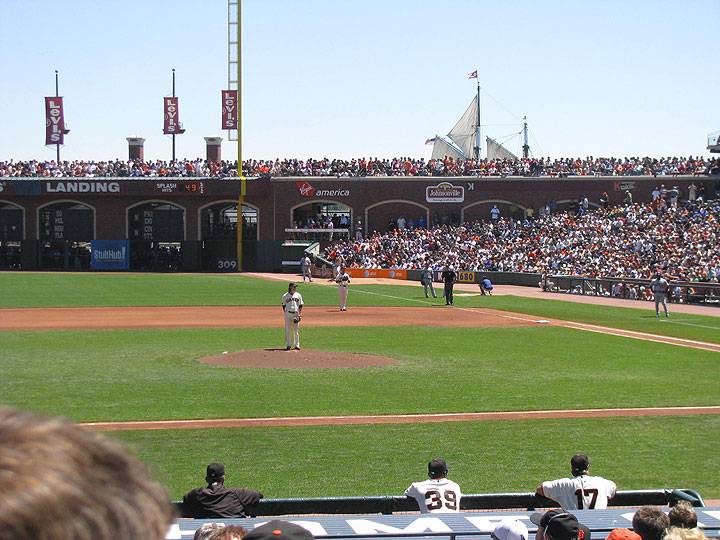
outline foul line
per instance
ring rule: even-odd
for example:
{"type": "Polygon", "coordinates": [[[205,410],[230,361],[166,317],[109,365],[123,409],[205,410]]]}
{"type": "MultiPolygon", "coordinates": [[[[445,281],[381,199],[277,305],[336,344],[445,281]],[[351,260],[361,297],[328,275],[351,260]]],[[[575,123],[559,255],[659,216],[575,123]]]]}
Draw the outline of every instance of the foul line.
{"type": "Polygon", "coordinates": [[[313,416],[217,419],[177,420],[106,422],[90,422],[78,424],[91,431],[119,431],[142,430],[242,428],[253,427],[296,427],[300,426],[399,424],[474,421],[511,421],[539,419],[573,419],[615,417],[647,417],[709,415],[720,415],[720,406],[680,406],[674,407],[581,409],[458,413],[414,414],[392,415],[313,416]]]}

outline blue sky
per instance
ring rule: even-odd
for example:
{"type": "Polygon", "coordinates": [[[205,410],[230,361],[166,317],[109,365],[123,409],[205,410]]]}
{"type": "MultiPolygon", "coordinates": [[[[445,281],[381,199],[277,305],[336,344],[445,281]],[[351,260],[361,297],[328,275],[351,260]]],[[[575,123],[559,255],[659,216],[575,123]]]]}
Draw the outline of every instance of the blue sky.
{"type": "MultiPolygon", "coordinates": [[[[476,86],[466,75],[477,68],[484,91],[482,113],[490,136],[502,137],[519,131],[520,116],[529,117],[531,152],[537,156],[706,155],[706,134],[720,128],[720,72],[717,65],[720,0],[675,1],[375,0],[244,0],[243,157],[429,157],[427,138],[447,132],[469,104],[476,86]]],[[[204,136],[228,136],[220,130],[220,91],[227,86],[227,4],[225,0],[0,0],[0,159],[53,159],[56,148],[44,146],[43,96],[54,95],[54,69],[58,70],[70,133],[62,150],[63,159],[108,159],[127,156],[126,136],[144,136],[146,159],[170,159],[171,139],[162,134],[162,97],[171,93],[171,68],[176,68],[180,115],[187,132],[177,138],[177,157],[205,156],[204,136]]],[[[236,158],[236,143],[223,142],[223,158],[236,158]]],[[[520,137],[507,139],[511,150],[519,151],[520,137]]]]}

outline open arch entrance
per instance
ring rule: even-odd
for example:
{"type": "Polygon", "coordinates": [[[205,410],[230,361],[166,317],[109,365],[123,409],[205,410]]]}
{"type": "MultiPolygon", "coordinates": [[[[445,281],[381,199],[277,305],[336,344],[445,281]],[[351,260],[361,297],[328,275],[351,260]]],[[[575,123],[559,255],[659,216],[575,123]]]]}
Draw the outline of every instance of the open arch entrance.
{"type": "MultiPolygon", "coordinates": [[[[342,203],[334,201],[320,201],[316,200],[296,206],[291,209],[291,221],[293,229],[352,229],[353,219],[352,208],[342,203]]],[[[305,233],[301,235],[310,240],[331,240],[350,233],[327,232],[322,234],[305,233]]]]}
{"type": "MultiPolygon", "coordinates": [[[[237,271],[237,226],[238,220],[237,201],[227,200],[210,204],[200,209],[199,221],[201,245],[201,266],[204,271],[237,271]]],[[[251,268],[254,264],[257,243],[259,236],[259,212],[258,208],[249,204],[243,204],[242,210],[243,252],[243,268],[251,268]]]]}
{"type": "Polygon", "coordinates": [[[146,201],[127,208],[127,224],[128,238],[131,242],[130,261],[131,270],[150,271],[177,271],[181,269],[181,243],[185,238],[185,209],[178,205],[165,201],[146,201]]]}
{"type": "Polygon", "coordinates": [[[95,211],[92,206],[76,201],[59,201],[38,207],[38,224],[39,256],[40,268],[47,269],[60,269],[79,270],[90,269],[90,242],[95,238],[95,211]]]}
{"type": "Polygon", "coordinates": [[[413,228],[418,227],[422,228],[427,227],[430,219],[430,213],[428,207],[421,204],[405,200],[387,200],[368,206],[365,211],[367,224],[366,233],[370,235],[373,231],[384,232],[397,228],[413,228]]]}
{"type": "Polygon", "coordinates": [[[12,203],[0,201],[0,268],[5,269],[21,269],[21,242],[24,238],[24,209],[21,207],[12,203]]]}

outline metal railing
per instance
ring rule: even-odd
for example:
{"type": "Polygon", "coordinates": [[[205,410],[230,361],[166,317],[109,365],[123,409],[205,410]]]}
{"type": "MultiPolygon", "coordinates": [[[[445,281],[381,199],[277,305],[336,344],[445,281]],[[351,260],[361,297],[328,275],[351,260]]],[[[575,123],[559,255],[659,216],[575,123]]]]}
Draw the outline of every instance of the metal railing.
{"type": "MultiPolygon", "coordinates": [[[[596,278],[562,275],[545,275],[542,280],[543,291],[623,299],[651,301],[655,298],[650,288],[650,280],[641,279],[606,277],[596,278]]],[[[675,303],[720,306],[720,284],[708,282],[693,282],[669,281],[668,301],[675,303]]]]}

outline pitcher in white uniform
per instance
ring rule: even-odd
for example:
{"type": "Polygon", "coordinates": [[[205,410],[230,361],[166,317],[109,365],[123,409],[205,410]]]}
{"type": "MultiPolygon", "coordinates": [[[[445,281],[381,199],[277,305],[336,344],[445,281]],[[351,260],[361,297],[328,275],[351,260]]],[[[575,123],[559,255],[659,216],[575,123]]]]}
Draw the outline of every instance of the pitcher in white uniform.
{"type": "Polygon", "coordinates": [[[296,283],[292,282],[288,284],[288,292],[283,295],[281,302],[284,314],[286,350],[293,348],[300,351],[299,325],[303,306],[303,301],[302,297],[297,291],[297,287],[296,283]]]}
{"type": "Polygon", "coordinates": [[[350,282],[350,278],[349,274],[345,271],[344,267],[340,267],[339,272],[335,280],[338,284],[339,298],[339,303],[340,311],[347,311],[347,303],[348,287],[350,282]]]}
{"type": "Polygon", "coordinates": [[[435,458],[428,463],[428,472],[429,480],[413,483],[404,491],[406,496],[414,498],[417,502],[421,513],[437,513],[460,512],[460,501],[462,494],[457,483],[447,479],[448,469],[445,459],[435,458]]]}

